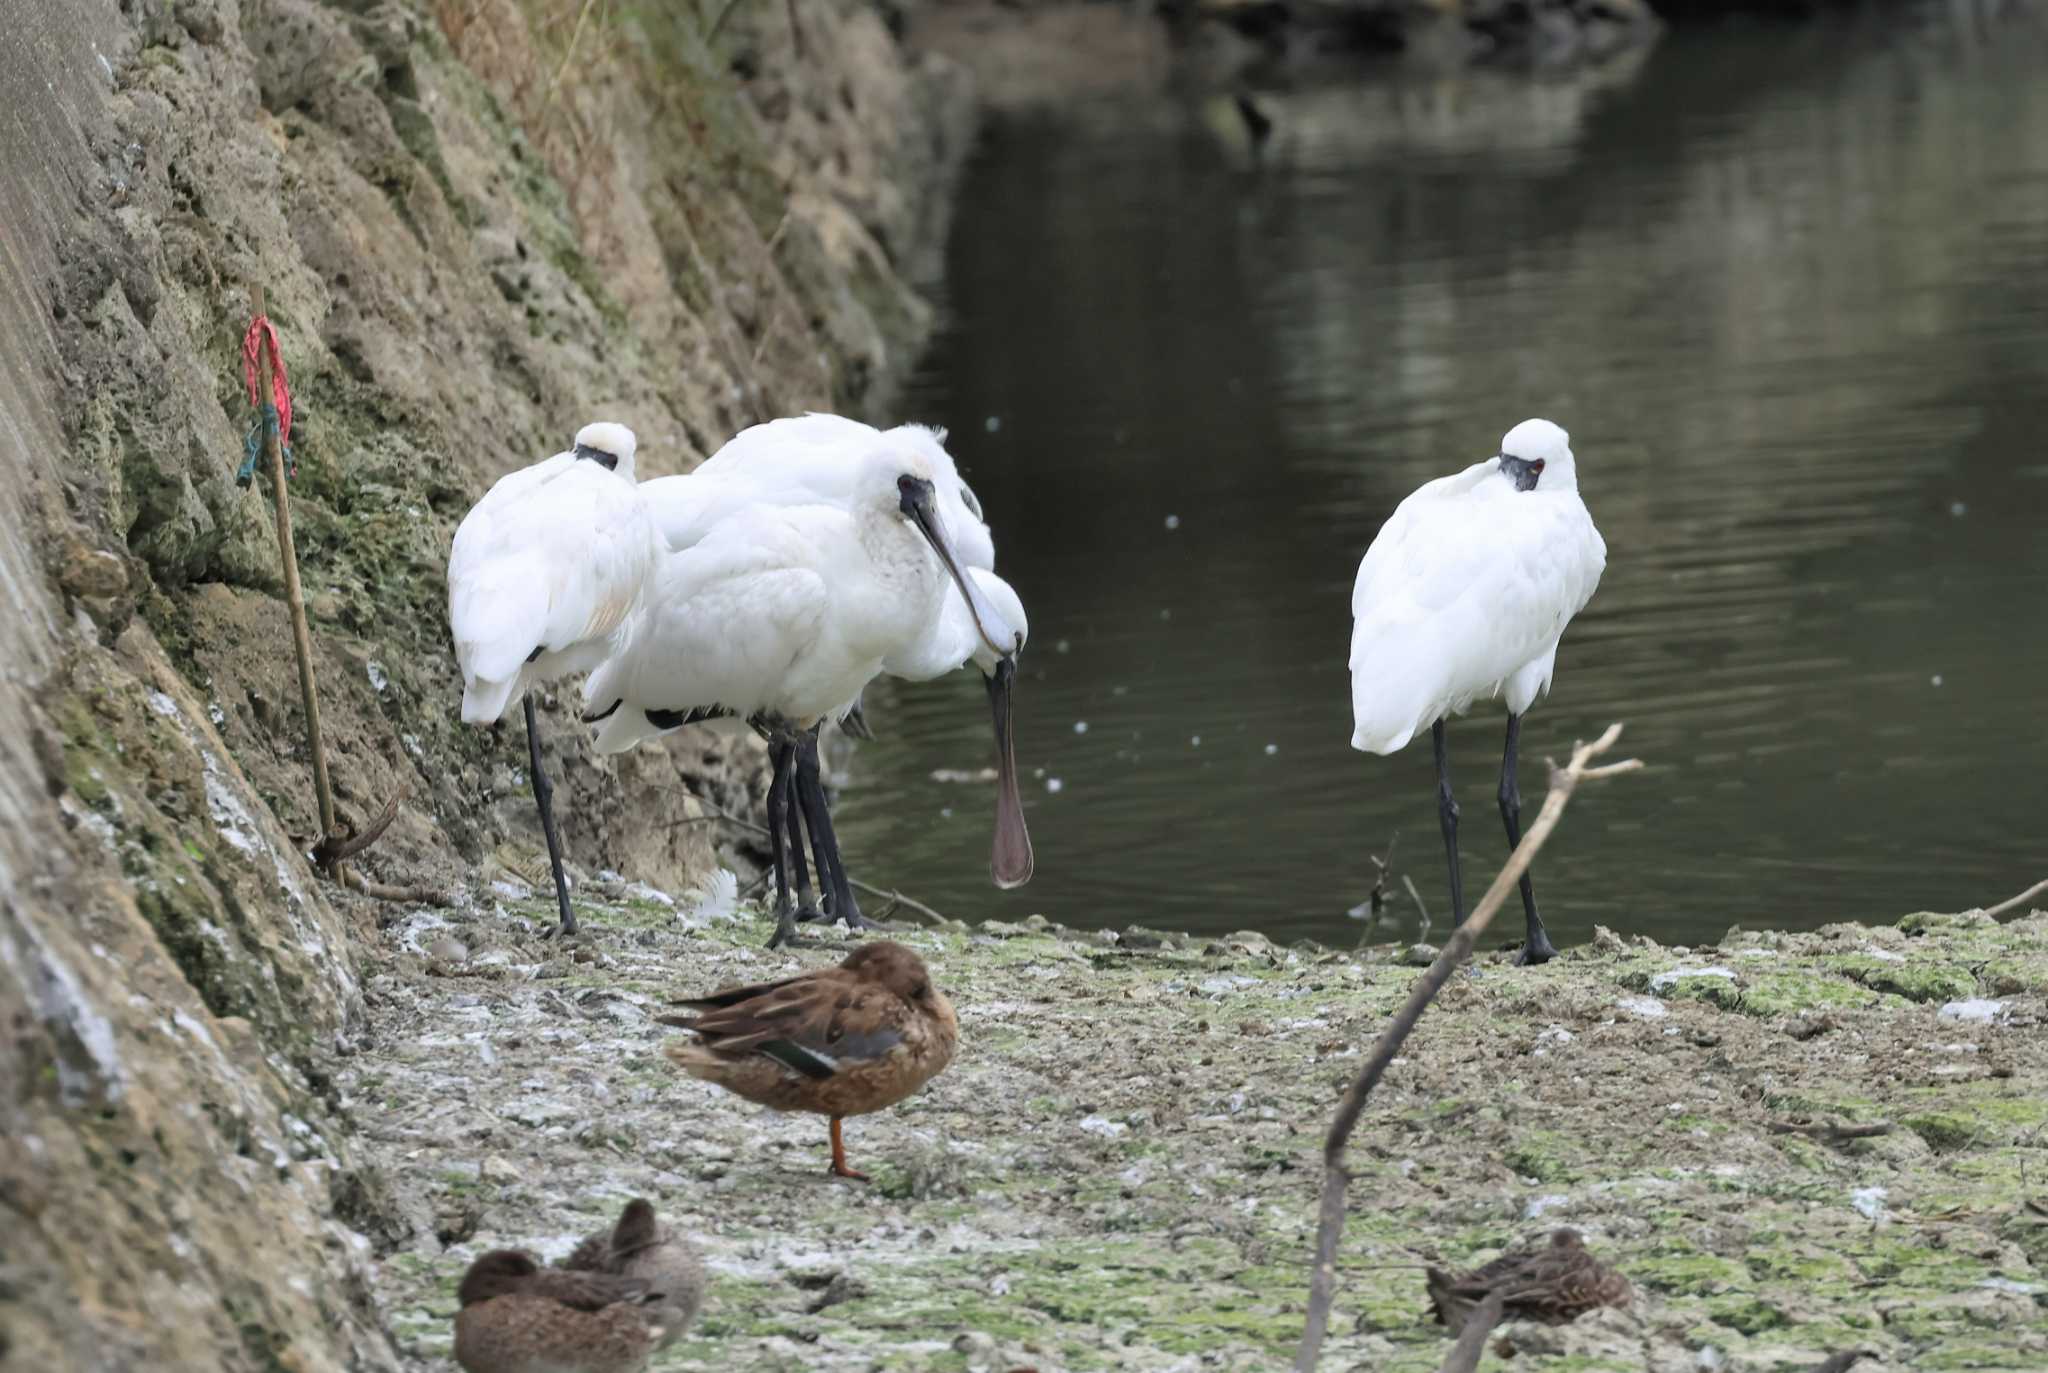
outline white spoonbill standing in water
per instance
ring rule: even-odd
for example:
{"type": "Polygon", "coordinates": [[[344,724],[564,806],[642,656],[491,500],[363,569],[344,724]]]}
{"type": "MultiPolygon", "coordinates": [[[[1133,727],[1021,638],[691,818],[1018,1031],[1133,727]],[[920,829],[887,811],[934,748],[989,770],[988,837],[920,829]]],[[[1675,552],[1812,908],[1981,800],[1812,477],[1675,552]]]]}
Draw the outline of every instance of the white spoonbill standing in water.
{"type": "Polygon", "coordinates": [[[597,666],[612,650],[614,638],[633,610],[660,548],[660,538],[634,479],[635,434],[623,425],[598,421],[579,430],[571,450],[502,477],[468,514],[455,533],[448,571],[451,628],[465,685],[461,715],[466,724],[495,724],[515,699],[523,700],[532,779],[557,895],[562,934],[576,931],[541,752],[532,686],[597,666]]]}
{"type": "MultiPolygon", "coordinates": [[[[1432,731],[1441,824],[1447,851],[1454,927],[1465,918],[1457,846],[1458,808],[1448,775],[1445,720],[1482,698],[1504,696],[1508,719],[1498,798],[1511,848],[1520,842],[1517,748],[1521,717],[1550,686],[1559,641],[1569,621],[1590,600],[1605,566],[1606,547],[1580,497],[1567,432],[1545,419],[1529,419],[1507,432],[1496,456],[1419,488],[1403,501],[1375,538],[1359,568],[1351,601],[1354,624],[1349,661],[1354,715],[1353,748],[1380,754],[1396,752],[1426,725],[1432,731]]],[[[1518,963],[1542,963],[1557,953],[1538,916],[1530,875],[1520,883],[1527,933],[1518,963]]]]}

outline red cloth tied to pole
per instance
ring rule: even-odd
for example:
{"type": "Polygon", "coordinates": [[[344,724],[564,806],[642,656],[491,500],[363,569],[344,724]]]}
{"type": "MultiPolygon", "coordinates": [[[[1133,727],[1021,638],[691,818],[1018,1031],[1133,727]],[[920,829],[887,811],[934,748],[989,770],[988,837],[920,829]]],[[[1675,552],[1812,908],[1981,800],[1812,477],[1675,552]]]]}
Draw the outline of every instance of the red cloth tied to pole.
{"type": "Polygon", "coordinates": [[[277,412],[280,445],[289,450],[292,421],[292,402],[277,332],[266,314],[253,319],[244,337],[242,348],[245,381],[251,404],[260,410],[264,404],[261,394],[262,347],[267,342],[274,365],[271,403],[277,412]]]}

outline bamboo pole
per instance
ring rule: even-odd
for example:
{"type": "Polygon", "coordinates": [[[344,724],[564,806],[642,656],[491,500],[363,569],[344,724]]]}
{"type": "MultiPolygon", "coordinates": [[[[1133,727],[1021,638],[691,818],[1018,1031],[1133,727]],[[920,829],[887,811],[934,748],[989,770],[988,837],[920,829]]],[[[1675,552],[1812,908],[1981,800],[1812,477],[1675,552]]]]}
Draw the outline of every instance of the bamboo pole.
{"type": "MultiPolygon", "coordinates": [[[[285,465],[274,402],[275,379],[279,364],[269,330],[262,334],[260,368],[261,374],[262,442],[272,481],[278,542],[311,753],[321,830],[320,845],[330,848],[339,842],[335,811],[323,741],[308,622],[305,610],[292,531],[285,465]]],[[[249,290],[252,315],[261,319],[267,315],[264,287],[252,283],[249,290]]],[[[345,868],[338,858],[328,865],[329,874],[337,883],[346,881],[345,868]]]]}

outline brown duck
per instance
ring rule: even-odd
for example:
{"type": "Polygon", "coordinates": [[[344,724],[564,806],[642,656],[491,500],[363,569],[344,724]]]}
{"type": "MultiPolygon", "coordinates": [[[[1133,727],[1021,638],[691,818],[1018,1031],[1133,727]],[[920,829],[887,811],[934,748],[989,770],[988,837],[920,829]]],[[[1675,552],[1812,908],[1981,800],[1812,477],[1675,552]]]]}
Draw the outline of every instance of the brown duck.
{"type": "Polygon", "coordinates": [[[833,1175],[865,1181],[865,1175],[848,1168],[841,1130],[842,1118],[881,1110],[910,1096],[951,1062],[958,1040],[958,1021],[949,1000],[934,986],[920,957],[900,943],[876,940],[857,949],[837,966],[770,983],[732,988],[682,1002],[701,1014],[660,1018],[695,1033],[697,1040],[672,1042],[664,1051],[686,1071],[757,1103],[782,1111],[806,1111],[829,1116],[833,1175]]]}
{"type": "Polygon", "coordinates": [[[701,1308],[705,1287],[705,1276],[701,1261],[688,1239],[662,1225],[651,1203],[637,1198],[628,1202],[615,1226],[587,1237],[561,1264],[562,1269],[639,1280],[649,1289],[650,1317],[660,1327],[655,1348],[666,1347],[690,1325],[701,1308]]]}
{"type": "Polygon", "coordinates": [[[1436,1319],[1457,1334],[1468,1318],[1491,1293],[1498,1291],[1502,1298],[1502,1319],[1534,1320],[1549,1324],[1564,1324],[1599,1306],[1628,1306],[1633,1292],[1626,1279],[1585,1250],[1579,1233],[1566,1227],[1553,1231],[1546,1244],[1510,1250],[1484,1266],[1457,1276],[1433,1267],[1427,1270],[1427,1287],[1436,1319]]]}
{"type": "Polygon", "coordinates": [[[658,1306],[663,1297],[643,1280],[541,1267],[531,1255],[512,1249],[485,1253],[469,1267],[458,1290],[460,1309],[456,1318],[455,1359],[467,1373],[636,1373],[643,1369],[659,1335],[658,1306]]]}

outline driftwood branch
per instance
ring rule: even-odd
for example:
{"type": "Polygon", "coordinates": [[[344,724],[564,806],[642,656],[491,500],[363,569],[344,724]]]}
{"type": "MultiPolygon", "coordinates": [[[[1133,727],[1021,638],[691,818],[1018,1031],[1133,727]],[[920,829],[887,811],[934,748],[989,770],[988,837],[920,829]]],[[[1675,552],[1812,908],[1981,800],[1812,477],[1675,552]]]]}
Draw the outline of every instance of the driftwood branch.
{"type": "Polygon", "coordinates": [[[1501,1290],[1490,1291],[1480,1304],[1467,1318],[1452,1349],[1441,1366],[1440,1373],[1475,1373],[1485,1350],[1487,1338],[1503,1316],[1504,1297],[1501,1290]]]}
{"type": "Polygon", "coordinates": [[[1340,1104],[1324,1145],[1325,1170],[1319,1207],[1315,1263],[1304,1332],[1293,1367],[1296,1373],[1309,1373],[1316,1365],[1334,1297],[1336,1254],[1344,1219],[1345,1195],[1350,1175],[1344,1163],[1344,1150],[1368,1098],[1426,1010],[1458,965],[1465,961],[1556,826],[1578,783],[1641,768],[1638,759],[1591,767],[1619,738],[1623,727],[1616,722],[1594,743],[1576,743],[1569,764],[1561,770],[1551,763],[1551,788],[1537,817],[1466,921],[1453,932],[1439,956],[1417,981],[1409,999],[1381,1035],[1340,1104]]]}
{"type": "Polygon", "coordinates": [[[1895,1128],[1892,1123],[1883,1121],[1857,1124],[1838,1122],[1810,1123],[1786,1121],[1770,1121],[1768,1127],[1773,1134],[1798,1134],[1826,1144],[1833,1144],[1891,1134],[1895,1128]]]}
{"type": "Polygon", "coordinates": [[[368,879],[353,869],[342,867],[337,869],[342,885],[370,898],[387,902],[428,905],[445,908],[455,905],[452,897],[440,889],[424,886],[395,886],[368,879]]]}
{"type": "Polygon", "coordinates": [[[353,857],[367,849],[376,842],[395,819],[399,804],[399,797],[394,795],[386,804],[382,812],[361,831],[345,838],[329,833],[313,846],[310,856],[316,865],[324,868],[353,857]]]}
{"type": "Polygon", "coordinates": [[[2048,891],[2048,879],[2044,879],[2012,898],[1986,910],[1985,914],[1995,917],[2022,906],[2036,897],[2048,891]]]}

